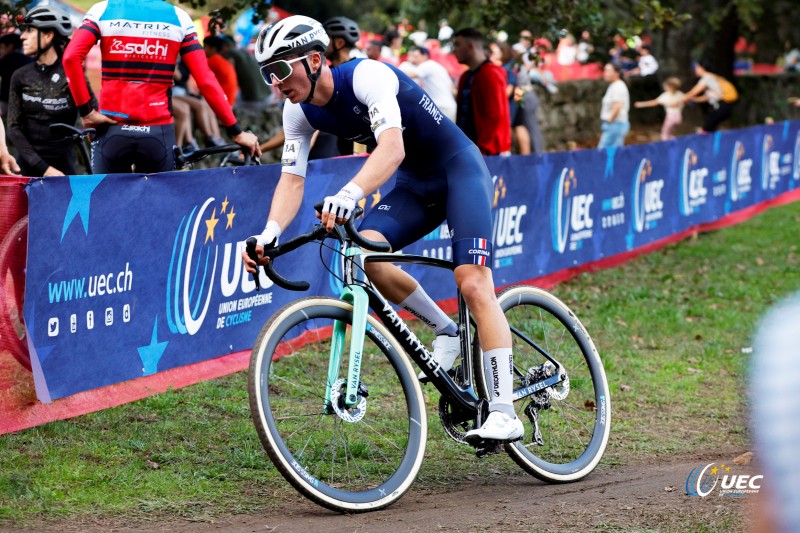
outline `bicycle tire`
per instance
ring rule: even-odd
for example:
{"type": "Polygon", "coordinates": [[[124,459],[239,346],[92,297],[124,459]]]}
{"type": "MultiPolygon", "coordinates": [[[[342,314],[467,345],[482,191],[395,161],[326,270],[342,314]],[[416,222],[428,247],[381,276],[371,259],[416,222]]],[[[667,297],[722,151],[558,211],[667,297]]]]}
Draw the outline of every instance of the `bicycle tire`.
{"type": "MultiPolygon", "coordinates": [[[[253,347],[249,371],[248,386],[251,414],[260,439],[272,462],[287,481],[303,495],[320,505],[339,512],[355,513],[381,509],[393,503],[406,492],[415,479],[421,465],[426,445],[427,427],[424,399],[413,369],[398,342],[377,319],[369,315],[361,368],[361,382],[367,387],[366,408],[362,420],[348,422],[336,413],[326,414],[324,396],[328,373],[330,336],[333,320],[345,322],[348,338],[352,321],[352,306],[340,300],[324,297],[308,297],[289,304],[276,313],[263,327],[253,347]]],[[[340,364],[338,377],[347,378],[348,356],[345,352],[340,364]]]]}
{"type": "MultiPolygon", "coordinates": [[[[541,369],[546,360],[523,336],[533,341],[563,365],[569,378],[569,386],[563,399],[554,398],[550,392],[558,396],[564,394],[564,385],[557,385],[517,400],[514,405],[518,416],[525,426],[525,435],[522,440],[505,445],[505,450],[518,465],[533,476],[550,483],[565,483],[580,480],[593,471],[603,455],[609,438],[611,421],[611,408],[608,384],[601,359],[587,331],[568,306],[546,291],[532,286],[517,285],[506,288],[498,296],[498,301],[511,326],[515,369],[515,390],[525,385],[525,376],[534,369],[541,369]],[[541,446],[534,442],[534,425],[526,411],[536,398],[549,403],[548,408],[539,410],[537,418],[542,440],[541,446]]],[[[489,397],[484,372],[478,370],[483,361],[479,351],[476,360],[476,381],[484,396],[489,397]]]]}
{"type": "Polygon", "coordinates": [[[27,214],[14,224],[0,243],[0,339],[14,358],[27,370],[31,371],[31,362],[27,344],[22,313],[23,309],[25,277],[25,257],[27,248],[28,226],[28,219],[27,214]]]}

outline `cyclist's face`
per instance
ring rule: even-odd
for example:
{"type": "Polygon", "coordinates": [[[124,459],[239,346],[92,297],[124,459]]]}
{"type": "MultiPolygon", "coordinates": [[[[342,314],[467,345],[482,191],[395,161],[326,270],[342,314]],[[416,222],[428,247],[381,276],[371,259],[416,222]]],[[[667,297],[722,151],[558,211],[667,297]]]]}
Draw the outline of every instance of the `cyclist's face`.
{"type": "Polygon", "coordinates": [[[40,39],[38,38],[39,34],[39,30],[29,25],[21,35],[22,45],[22,51],[24,55],[32,56],[36,54],[38,50],[38,42],[41,41],[42,48],[46,45],[52,37],[48,32],[43,32],[40,39]]]}
{"type": "MultiPolygon", "coordinates": [[[[317,53],[312,53],[309,57],[304,60],[299,61],[292,64],[293,69],[291,74],[284,80],[273,85],[278,88],[288,100],[294,103],[303,102],[309,95],[311,88],[311,82],[309,79],[303,61],[307,62],[312,73],[318,71],[321,67],[321,56],[317,53]]],[[[295,57],[288,57],[289,60],[295,57]]]]}

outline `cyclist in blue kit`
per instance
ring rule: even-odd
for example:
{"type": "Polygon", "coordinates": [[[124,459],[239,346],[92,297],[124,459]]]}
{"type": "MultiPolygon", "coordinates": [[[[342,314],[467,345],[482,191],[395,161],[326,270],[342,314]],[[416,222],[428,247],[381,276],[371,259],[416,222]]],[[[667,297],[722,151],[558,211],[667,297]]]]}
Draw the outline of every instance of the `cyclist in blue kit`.
{"type": "MultiPolygon", "coordinates": [[[[265,82],[281,91],[287,99],[283,113],[285,137],[281,176],[273,198],[265,230],[257,236],[259,263],[264,265],[269,259],[262,256],[264,249],[276,245],[283,229],[291,223],[299,209],[303,196],[310,138],[316,128],[375,148],[361,169],[336,195],[325,197],[320,220],[330,231],[335,223],[345,223],[360,200],[377,189],[397,171],[396,186],[362,222],[359,230],[368,239],[388,242],[396,251],[418,240],[447,220],[452,240],[455,279],[477,323],[490,395],[489,414],[482,426],[467,433],[467,441],[492,440],[508,442],[520,439],[525,431],[513,408],[513,361],[510,329],[494,293],[492,273],[492,179],[479,150],[450,119],[444,117],[426,93],[411,79],[391,65],[368,59],[356,59],[329,69],[324,57],[330,39],[321,24],[314,19],[294,15],[260,30],[255,52],[265,82]]],[[[445,371],[450,369],[459,353],[458,328],[411,276],[389,263],[369,263],[367,274],[385,297],[417,316],[436,333],[433,356],[445,371]]],[[[243,258],[248,272],[255,273],[257,264],[244,253],[243,258]]]]}

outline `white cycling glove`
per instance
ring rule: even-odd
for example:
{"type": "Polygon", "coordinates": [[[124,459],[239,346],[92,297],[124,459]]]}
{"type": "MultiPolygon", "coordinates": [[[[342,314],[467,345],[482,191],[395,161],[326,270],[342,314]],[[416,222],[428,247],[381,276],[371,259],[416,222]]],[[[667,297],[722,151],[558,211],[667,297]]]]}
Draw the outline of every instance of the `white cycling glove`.
{"type": "Polygon", "coordinates": [[[272,220],[269,220],[266,226],[260,235],[255,235],[258,245],[266,249],[277,246],[279,238],[282,232],[282,231],[278,223],[272,220]]]}
{"type": "Polygon", "coordinates": [[[353,212],[357,204],[364,196],[364,192],[359,186],[352,182],[348,182],[335,196],[327,196],[324,200],[322,213],[329,212],[333,214],[338,218],[349,219],[353,212]]]}

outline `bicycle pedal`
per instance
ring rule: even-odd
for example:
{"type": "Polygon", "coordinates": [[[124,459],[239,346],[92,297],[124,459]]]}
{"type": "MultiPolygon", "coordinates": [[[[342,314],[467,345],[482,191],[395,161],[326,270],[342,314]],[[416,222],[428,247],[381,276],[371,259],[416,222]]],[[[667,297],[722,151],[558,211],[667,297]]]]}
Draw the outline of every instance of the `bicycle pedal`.
{"type": "Polygon", "coordinates": [[[495,441],[483,441],[483,445],[476,446],[476,457],[481,458],[499,453],[503,450],[503,444],[499,442],[495,441]]]}
{"type": "Polygon", "coordinates": [[[477,449],[482,448],[500,447],[500,446],[518,441],[522,439],[524,435],[516,438],[506,440],[484,439],[477,435],[469,435],[464,438],[466,442],[477,449]]]}

